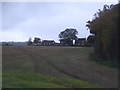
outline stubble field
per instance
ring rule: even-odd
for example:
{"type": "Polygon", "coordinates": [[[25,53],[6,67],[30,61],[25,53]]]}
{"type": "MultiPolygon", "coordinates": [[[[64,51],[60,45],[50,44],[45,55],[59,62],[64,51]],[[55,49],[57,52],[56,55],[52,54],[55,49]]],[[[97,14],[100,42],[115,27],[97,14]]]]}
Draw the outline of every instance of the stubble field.
{"type": "Polygon", "coordinates": [[[5,87],[12,88],[39,88],[53,88],[57,87],[78,88],[93,88],[110,87],[114,87],[112,88],[118,87],[118,70],[116,69],[100,65],[97,64],[89,59],[89,54],[94,51],[92,47],[72,47],[52,46],[3,46],[2,49],[2,68],[3,76],[2,74],[3,79],[2,80],[3,84],[3,88],[7,88],[5,87]]]}

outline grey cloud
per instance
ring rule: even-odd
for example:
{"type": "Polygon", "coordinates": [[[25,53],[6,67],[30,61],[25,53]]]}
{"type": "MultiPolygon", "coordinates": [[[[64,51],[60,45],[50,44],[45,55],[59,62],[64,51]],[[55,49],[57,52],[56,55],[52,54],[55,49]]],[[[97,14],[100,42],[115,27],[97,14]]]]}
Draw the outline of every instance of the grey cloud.
{"type": "Polygon", "coordinates": [[[5,38],[5,34],[6,35],[10,36],[11,40],[17,40],[12,37],[13,36],[18,37],[15,35],[9,35],[7,34],[12,34],[13,31],[13,34],[20,33],[18,40],[27,40],[30,37],[36,37],[34,36],[40,37],[43,39],[53,39],[57,41],[59,40],[58,35],[61,31],[66,29],[67,28],[75,28],[78,30],[79,34],[78,36],[81,37],[86,37],[90,34],[89,33],[86,29],[85,25],[87,20],[93,19],[92,18],[94,13],[100,8],[100,9],[103,7],[104,3],[70,3],[48,2],[49,3],[41,2],[28,2],[24,3],[20,2],[9,2],[5,3],[2,3],[2,8],[3,22],[2,20],[3,28],[3,33],[2,37],[4,40],[8,40],[10,38],[5,38]],[[21,36],[21,39],[20,38],[21,36]]]}

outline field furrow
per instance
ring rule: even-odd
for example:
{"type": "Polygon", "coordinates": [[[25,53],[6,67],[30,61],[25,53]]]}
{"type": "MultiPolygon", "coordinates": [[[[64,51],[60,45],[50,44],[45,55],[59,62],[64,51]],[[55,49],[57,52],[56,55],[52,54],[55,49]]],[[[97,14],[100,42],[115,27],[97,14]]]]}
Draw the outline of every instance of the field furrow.
{"type": "Polygon", "coordinates": [[[20,73],[18,72],[33,74],[38,73],[36,74],[41,74],[46,75],[50,77],[55,77],[59,78],[66,77],[73,78],[77,79],[84,80],[91,83],[100,85],[106,87],[118,87],[118,70],[113,68],[111,68],[104,66],[99,65],[89,59],[89,55],[93,50],[93,48],[87,47],[64,47],[42,46],[26,46],[22,47],[8,46],[4,46],[3,49],[3,72],[13,72],[20,73]]]}

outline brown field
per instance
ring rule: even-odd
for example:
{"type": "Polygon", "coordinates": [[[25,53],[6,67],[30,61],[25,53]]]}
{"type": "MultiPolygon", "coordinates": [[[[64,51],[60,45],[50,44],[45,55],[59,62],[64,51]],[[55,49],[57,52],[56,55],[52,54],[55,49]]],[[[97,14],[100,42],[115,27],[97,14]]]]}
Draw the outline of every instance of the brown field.
{"type": "Polygon", "coordinates": [[[102,86],[109,87],[118,87],[118,70],[113,68],[108,67],[96,64],[96,63],[88,59],[90,58],[88,57],[90,52],[93,52],[93,48],[89,47],[66,47],[58,46],[60,47],[54,46],[3,46],[2,49],[3,50],[2,57],[3,55],[2,62],[3,72],[12,72],[31,73],[37,73],[44,74],[49,76],[60,77],[65,77],[76,78],[82,80],[89,81],[87,82],[98,84],[102,86]]]}

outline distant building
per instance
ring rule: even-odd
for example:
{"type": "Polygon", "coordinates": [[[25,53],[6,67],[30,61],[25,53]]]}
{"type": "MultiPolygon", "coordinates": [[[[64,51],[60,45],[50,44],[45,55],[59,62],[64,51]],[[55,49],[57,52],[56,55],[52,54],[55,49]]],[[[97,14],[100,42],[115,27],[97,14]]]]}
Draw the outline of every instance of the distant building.
{"type": "Polygon", "coordinates": [[[66,45],[64,46],[73,45],[73,40],[61,39],[60,41],[60,45],[66,45]]]}
{"type": "Polygon", "coordinates": [[[61,44],[59,43],[55,43],[56,46],[59,46],[61,44]]]}
{"type": "Polygon", "coordinates": [[[53,40],[43,40],[42,43],[42,45],[55,45],[55,41],[53,40]]]}
{"type": "Polygon", "coordinates": [[[65,40],[61,39],[60,41],[60,45],[65,45],[65,40]]]}
{"type": "Polygon", "coordinates": [[[77,38],[79,39],[75,40],[75,45],[81,46],[85,46],[86,44],[86,38],[77,38]]]}

